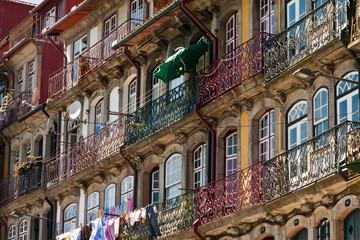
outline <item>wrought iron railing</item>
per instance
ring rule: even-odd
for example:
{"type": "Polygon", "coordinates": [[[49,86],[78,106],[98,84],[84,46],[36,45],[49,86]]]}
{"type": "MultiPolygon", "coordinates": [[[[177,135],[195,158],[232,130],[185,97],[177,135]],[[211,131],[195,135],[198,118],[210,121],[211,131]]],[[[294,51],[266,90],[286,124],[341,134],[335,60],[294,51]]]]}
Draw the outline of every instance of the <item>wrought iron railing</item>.
{"type": "Polygon", "coordinates": [[[345,160],[347,155],[347,147],[346,132],[354,129],[358,127],[359,123],[346,121],[323,133],[279,155],[274,158],[264,162],[264,178],[265,202],[268,202],[310,184],[337,172],[339,163],[345,160]]]}
{"type": "Polygon", "coordinates": [[[262,72],[263,72],[263,49],[265,40],[269,38],[269,34],[265,33],[260,33],[253,38],[245,42],[221,58],[209,65],[199,73],[199,100],[202,105],[227,92],[240,84],[244,81],[262,72]]]}
{"type": "Polygon", "coordinates": [[[313,11],[284,31],[271,39],[265,42],[264,57],[264,73],[265,81],[268,81],[285,71],[335,39],[339,36],[342,29],[346,27],[347,9],[346,1],[340,0],[333,1],[328,1],[313,11]]]}
{"type": "MultiPolygon", "coordinates": [[[[159,203],[158,207],[157,220],[161,234],[161,237],[157,237],[157,239],[167,238],[169,236],[179,233],[183,231],[191,228],[193,223],[195,220],[196,211],[195,213],[195,195],[193,191],[175,198],[159,203]]],[[[149,226],[147,222],[140,222],[131,227],[126,227],[122,238],[128,240],[133,239],[143,240],[152,239],[149,231],[149,226]]]]}
{"type": "Polygon", "coordinates": [[[196,214],[201,224],[203,224],[215,220],[243,209],[263,202],[264,198],[264,191],[263,187],[264,183],[263,174],[263,162],[259,162],[249,167],[241,170],[197,189],[196,194],[196,214]]]}
{"type": "MultiPolygon", "coordinates": [[[[360,128],[356,128],[356,129],[350,131],[346,133],[346,135],[347,141],[346,139],[347,147],[347,155],[343,165],[350,164],[355,161],[360,159],[360,128]]],[[[351,171],[347,171],[346,174],[348,178],[350,178],[357,175],[355,172],[351,171]]]]}
{"type": "Polygon", "coordinates": [[[126,140],[127,145],[131,145],[169,125],[181,119],[193,111],[193,107],[197,100],[196,78],[192,78],[175,88],[167,92],[158,98],[146,104],[129,115],[127,119],[126,140]]]}
{"type": "Polygon", "coordinates": [[[119,119],[110,124],[106,125],[98,131],[74,144],[63,152],[50,159],[45,164],[45,182],[47,187],[51,187],[53,183],[56,183],[72,176],[94,165],[98,162],[119,152],[120,146],[124,144],[125,124],[125,117],[121,116],[119,119]]]}
{"type": "Polygon", "coordinates": [[[98,42],[84,52],[73,61],[69,63],[64,67],[58,70],[54,73],[49,76],[49,98],[54,98],[65,91],[70,89],[87,76],[92,73],[115,57],[119,54],[123,52],[122,48],[115,50],[112,49],[112,43],[116,40],[120,40],[126,37],[131,31],[134,27],[142,23],[144,20],[132,19],[128,19],[114,30],[98,42]]]}
{"type": "Polygon", "coordinates": [[[18,195],[18,176],[13,175],[9,175],[8,177],[1,179],[0,180],[0,207],[5,205],[17,199],[18,195]]]}

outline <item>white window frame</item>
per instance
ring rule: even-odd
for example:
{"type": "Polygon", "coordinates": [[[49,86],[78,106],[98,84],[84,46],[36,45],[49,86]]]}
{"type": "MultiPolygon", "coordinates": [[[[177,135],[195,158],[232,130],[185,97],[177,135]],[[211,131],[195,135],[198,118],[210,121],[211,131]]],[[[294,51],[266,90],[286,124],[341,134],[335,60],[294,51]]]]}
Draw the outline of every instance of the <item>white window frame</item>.
{"type": "Polygon", "coordinates": [[[263,115],[259,121],[259,159],[260,161],[264,160],[268,160],[274,157],[275,155],[275,149],[274,144],[275,146],[274,133],[275,133],[274,128],[275,128],[274,123],[274,111],[273,109],[268,111],[263,115]]]}
{"type": "Polygon", "coordinates": [[[95,106],[95,115],[94,113],[95,121],[95,129],[93,130],[98,131],[100,129],[103,121],[103,102],[104,102],[102,98],[101,100],[99,100],[95,106]]]}
{"type": "Polygon", "coordinates": [[[121,183],[121,204],[123,204],[130,201],[130,200],[133,196],[134,184],[134,176],[127,176],[126,179],[125,177],[121,183]]]}
{"type": "Polygon", "coordinates": [[[137,81],[135,78],[129,85],[129,98],[128,111],[130,114],[135,112],[137,107],[137,88],[137,81]]]}
{"type": "Polygon", "coordinates": [[[326,218],[325,218],[321,220],[319,224],[316,228],[317,236],[316,236],[317,238],[315,239],[330,239],[331,234],[330,229],[330,221],[326,218]],[[321,233],[322,229],[325,229],[326,233],[325,232],[322,236],[321,233]]]}
{"type": "Polygon", "coordinates": [[[29,103],[33,104],[32,103],[32,94],[34,90],[34,83],[35,77],[34,79],[35,67],[35,61],[33,61],[29,63],[29,67],[28,82],[28,95],[29,93],[28,99],[29,103]]]}
{"type": "Polygon", "coordinates": [[[237,141],[237,132],[235,132],[226,137],[225,142],[225,176],[227,176],[236,172],[237,170],[237,141]],[[235,169],[234,167],[235,164],[235,169]]]}
{"type": "Polygon", "coordinates": [[[314,135],[316,136],[324,132],[329,129],[328,112],[328,90],[324,88],[320,88],[314,97],[313,102],[313,108],[314,116],[313,114],[314,124],[314,135]],[[326,94],[326,97],[325,102],[323,102],[323,94],[326,94]],[[326,111],[326,115],[322,116],[324,111],[326,111]]]}
{"type": "Polygon", "coordinates": [[[32,148],[31,144],[31,140],[26,146],[26,157],[25,161],[26,163],[30,162],[31,148],[32,148]]]}
{"type": "Polygon", "coordinates": [[[16,235],[16,225],[12,224],[9,228],[8,233],[8,238],[9,240],[14,239],[15,239],[16,235]]]}
{"type": "Polygon", "coordinates": [[[67,207],[65,208],[64,213],[63,219],[64,221],[64,225],[63,223],[64,228],[64,232],[69,232],[72,230],[76,229],[76,225],[77,209],[77,205],[76,203],[72,203],[67,207]],[[69,210],[75,210],[75,212],[69,212],[69,210]],[[70,215],[71,214],[73,215],[70,215]]]}
{"type": "Polygon", "coordinates": [[[154,74],[158,72],[160,69],[160,65],[159,65],[153,70],[152,79],[152,101],[154,101],[160,97],[161,96],[162,96],[165,85],[162,81],[161,79],[155,77],[154,74]]]}
{"type": "MultiPolygon", "coordinates": [[[[207,67],[210,63],[209,62],[209,54],[208,50],[199,58],[198,63],[196,66],[196,68],[197,72],[202,70],[207,67]]],[[[196,42],[199,43],[201,42],[208,43],[208,39],[204,36],[203,36],[196,42]]]]}
{"type": "Polygon", "coordinates": [[[24,69],[20,69],[18,73],[18,89],[20,95],[23,91],[24,79],[24,69]]]}
{"type": "Polygon", "coordinates": [[[237,21],[238,17],[238,13],[236,13],[232,15],[226,23],[225,29],[226,31],[226,50],[226,54],[230,52],[236,48],[238,44],[237,42],[238,40],[238,26],[237,21]]]}
{"type": "Polygon", "coordinates": [[[46,13],[45,25],[46,29],[47,29],[53,25],[54,23],[55,25],[56,19],[56,7],[53,7],[51,10],[46,13]]]}
{"type": "Polygon", "coordinates": [[[307,132],[307,102],[303,100],[295,104],[290,110],[288,114],[288,149],[290,149],[304,142],[308,139],[307,132]],[[294,128],[296,131],[296,137],[295,141],[291,144],[292,141],[291,136],[291,132],[294,128]],[[306,137],[301,138],[301,130],[303,129],[306,128],[306,137]]]}
{"type": "Polygon", "coordinates": [[[87,203],[87,223],[96,219],[98,214],[99,204],[99,192],[94,192],[89,195],[87,203]]]}
{"type": "Polygon", "coordinates": [[[15,164],[20,164],[20,146],[15,152],[15,164]]]}
{"type": "Polygon", "coordinates": [[[158,204],[159,198],[159,190],[160,178],[160,173],[159,169],[157,170],[152,172],[151,175],[151,203],[156,204],[158,204]],[[157,194],[157,196],[158,200],[156,202],[154,199],[154,195],[157,194]],[[157,174],[157,179],[155,179],[155,177],[157,174]],[[156,186],[155,187],[155,182],[158,185],[156,186]]]}
{"type": "Polygon", "coordinates": [[[27,228],[28,230],[27,224],[27,220],[22,220],[19,225],[19,240],[26,240],[27,238],[27,228]]]}
{"type": "Polygon", "coordinates": [[[130,5],[131,9],[131,19],[135,19],[131,21],[131,30],[132,30],[138,25],[142,23],[145,17],[145,4],[144,0],[132,0],[130,5]]]}
{"type": "Polygon", "coordinates": [[[87,50],[88,46],[88,42],[87,35],[84,35],[73,43],[73,58],[74,60],[78,58],[81,54],[87,50]],[[75,52],[76,48],[76,45],[79,45],[79,50],[75,52]],[[83,43],[86,43],[86,47],[82,46],[83,43]]]}
{"type": "Polygon", "coordinates": [[[105,190],[105,195],[104,208],[111,209],[113,207],[115,207],[115,200],[116,188],[115,184],[109,184],[105,190]]]}
{"type": "Polygon", "coordinates": [[[193,175],[194,181],[193,179],[194,185],[194,189],[204,186],[206,183],[206,153],[207,147],[206,149],[206,144],[202,144],[195,150],[193,155],[194,159],[193,158],[194,164],[194,171],[193,175]],[[197,178],[199,179],[197,182],[197,178]]]}
{"type": "Polygon", "coordinates": [[[304,17],[306,16],[306,0],[291,0],[293,1],[289,1],[286,6],[287,14],[287,27],[289,27],[293,25],[304,17]],[[290,19],[290,5],[291,7],[294,3],[295,5],[295,15],[293,20],[291,22],[290,19]],[[305,12],[304,12],[300,14],[300,9],[301,1],[304,1],[305,3],[305,12]]]}
{"type": "Polygon", "coordinates": [[[182,155],[178,153],[176,153],[169,157],[167,161],[166,162],[165,170],[166,168],[165,175],[165,189],[166,199],[172,199],[181,195],[181,190],[178,189],[181,187],[181,180],[182,160],[182,155]]]}
{"type": "Polygon", "coordinates": [[[260,0],[260,32],[264,32],[274,34],[275,32],[275,16],[274,12],[275,8],[275,1],[273,0],[260,0]],[[270,12],[269,10],[270,7],[270,12]],[[265,29],[264,27],[265,25],[265,29]]]}
{"type": "Polygon", "coordinates": [[[117,18],[115,13],[114,15],[113,15],[107,19],[104,23],[104,36],[106,36],[112,32],[112,31],[116,29],[117,18]]]}

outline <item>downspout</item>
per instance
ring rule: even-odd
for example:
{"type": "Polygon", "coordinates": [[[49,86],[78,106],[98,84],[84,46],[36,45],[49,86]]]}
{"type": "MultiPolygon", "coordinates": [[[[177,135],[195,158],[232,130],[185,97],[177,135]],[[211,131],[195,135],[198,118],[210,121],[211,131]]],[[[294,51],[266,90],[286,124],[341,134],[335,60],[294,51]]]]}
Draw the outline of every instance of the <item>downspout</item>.
{"type": "Polygon", "coordinates": [[[67,64],[67,57],[64,53],[58,46],[49,36],[47,33],[46,38],[49,39],[52,44],[56,49],[64,58],[64,66],[68,65],[67,64]]]}
{"type": "Polygon", "coordinates": [[[135,209],[137,205],[137,201],[136,203],[137,197],[137,183],[138,173],[136,168],[125,155],[123,152],[124,146],[123,144],[121,147],[120,145],[120,154],[122,157],[133,171],[134,175],[134,186],[133,205],[133,209],[135,209]]]}
{"type": "Polygon", "coordinates": [[[57,140],[56,153],[60,153],[60,147],[61,137],[60,139],[61,135],[61,111],[58,112],[57,128],[57,140]]]}
{"type": "Polygon", "coordinates": [[[198,233],[197,228],[197,227],[199,223],[199,219],[197,219],[193,224],[193,232],[196,237],[200,240],[204,240],[200,234],[198,233]]]}
{"type": "MultiPolygon", "coordinates": [[[[7,159],[8,157],[7,176],[11,175],[10,174],[10,165],[11,149],[11,144],[9,139],[3,134],[2,129],[0,129],[0,136],[4,142],[8,145],[8,155],[7,159]]],[[[3,175],[1,172],[1,176],[3,175]]]]}
{"type": "Polygon", "coordinates": [[[2,56],[3,64],[10,73],[12,76],[12,80],[11,87],[9,88],[14,89],[15,79],[15,75],[11,68],[8,66],[6,61],[5,60],[5,55],[3,52],[2,56]]]}
{"type": "MultiPolygon", "coordinates": [[[[52,221],[51,225],[52,223],[51,232],[51,239],[54,239],[55,238],[55,234],[56,220],[56,208],[54,208],[54,206],[48,198],[49,197],[45,197],[46,202],[50,205],[51,210],[50,210],[52,213],[52,221]]],[[[56,205],[56,200],[55,203],[56,205]]]]}
{"type": "Polygon", "coordinates": [[[7,224],[3,217],[0,217],[0,224],[1,222],[0,227],[0,233],[1,231],[1,225],[5,226],[4,227],[4,231],[2,240],[3,239],[6,239],[7,237],[7,224]]]}
{"type": "Polygon", "coordinates": [[[180,8],[184,10],[201,28],[212,38],[214,43],[213,48],[213,56],[214,60],[217,60],[218,58],[218,40],[216,36],[198,19],[185,5],[185,0],[180,0],[180,8]]]}
{"type": "Polygon", "coordinates": [[[45,116],[49,119],[50,117],[50,115],[46,112],[45,108],[45,104],[41,109],[45,116]]]}
{"type": "Polygon", "coordinates": [[[139,108],[140,106],[140,75],[141,73],[140,68],[137,64],[131,57],[128,53],[127,50],[127,48],[124,48],[124,54],[126,57],[136,69],[137,73],[136,82],[136,108],[139,108]]]}

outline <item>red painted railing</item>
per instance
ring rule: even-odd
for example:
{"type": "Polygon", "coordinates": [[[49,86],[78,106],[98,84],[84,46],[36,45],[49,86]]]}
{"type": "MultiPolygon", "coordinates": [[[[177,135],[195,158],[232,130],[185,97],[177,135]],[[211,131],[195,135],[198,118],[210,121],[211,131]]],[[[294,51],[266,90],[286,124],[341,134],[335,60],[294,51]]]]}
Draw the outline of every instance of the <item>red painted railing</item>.
{"type": "Polygon", "coordinates": [[[233,213],[245,208],[264,202],[263,175],[263,162],[259,162],[247,168],[234,173],[197,189],[196,196],[196,209],[197,217],[200,221],[201,224],[203,224],[233,213]]]}
{"type": "Polygon", "coordinates": [[[84,78],[105,64],[113,58],[124,51],[122,48],[115,51],[111,48],[112,44],[115,40],[120,40],[127,36],[135,27],[143,22],[143,20],[132,19],[128,19],[122,24],[97,43],[90,48],[85,51],[77,58],[66,66],[58,70],[49,76],[49,97],[54,98],[65,91],[71,88],[84,78]]]}
{"type": "Polygon", "coordinates": [[[74,144],[66,150],[49,160],[45,165],[45,186],[50,187],[54,183],[61,181],[89,167],[93,166],[98,162],[119,152],[120,146],[124,144],[125,136],[125,117],[123,116],[119,118],[119,119],[112,123],[107,125],[91,135],[74,144]]]}
{"type": "Polygon", "coordinates": [[[251,77],[263,72],[263,46],[265,41],[270,35],[266,33],[260,33],[248,41],[247,41],[216,61],[209,65],[199,73],[199,86],[198,90],[200,103],[205,104],[232,89],[251,77]]]}

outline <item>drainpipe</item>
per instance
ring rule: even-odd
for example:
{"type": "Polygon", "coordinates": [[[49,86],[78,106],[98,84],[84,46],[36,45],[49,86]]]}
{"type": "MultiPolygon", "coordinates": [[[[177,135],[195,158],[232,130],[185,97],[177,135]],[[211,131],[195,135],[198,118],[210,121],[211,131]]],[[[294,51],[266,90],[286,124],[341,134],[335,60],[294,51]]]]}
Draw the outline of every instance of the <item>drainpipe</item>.
{"type": "MultiPolygon", "coordinates": [[[[9,139],[3,134],[2,129],[0,129],[0,136],[4,142],[5,142],[8,147],[8,157],[7,176],[11,175],[10,174],[10,165],[11,149],[11,144],[9,139]]],[[[2,177],[2,172],[1,175],[2,177]]]]}
{"type": "Polygon", "coordinates": [[[214,43],[213,48],[213,54],[214,60],[217,60],[218,58],[218,40],[216,36],[198,19],[185,5],[185,0],[180,0],[180,8],[184,10],[201,28],[212,38],[214,43]]]}
{"type": "Polygon", "coordinates": [[[49,120],[50,116],[45,109],[45,105],[43,105],[41,109],[45,116],[46,116],[49,120]]]}
{"type": "Polygon", "coordinates": [[[7,224],[3,217],[0,217],[0,224],[1,222],[0,227],[0,231],[1,229],[1,225],[5,226],[4,227],[3,238],[1,239],[6,239],[7,235],[7,224]]]}
{"type": "MultiPolygon", "coordinates": [[[[52,223],[51,230],[51,239],[55,239],[55,235],[56,221],[56,212],[57,208],[55,207],[54,209],[54,204],[52,204],[50,200],[49,201],[48,197],[45,197],[46,202],[50,205],[51,210],[50,210],[52,213],[52,221],[51,225],[52,223]]],[[[56,200],[55,203],[56,205],[56,200]]]]}
{"type": "Polygon", "coordinates": [[[15,79],[15,75],[11,68],[7,65],[7,63],[5,59],[5,55],[3,52],[2,56],[3,64],[10,73],[12,76],[12,80],[11,87],[8,88],[13,89],[14,89],[15,79]]]}
{"type": "Polygon", "coordinates": [[[58,46],[49,36],[47,33],[46,38],[49,39],[52,44],[56,49],[64,58],[64,66],[68,65],[67,64],[67,57],[64,53],[58,46]]]}
{"type": "Polygon", "coordinates": [[[211,182],[215,180],[215,169],[216,155],[215,151],[216,145],[216,132],[207,122],[199,112],[198,110],[200,103],[196,103],[194,109],[194,111],[197,116],[200,120],[206,127],[211,133],[211,180],[208,182],[211,182]]]}
{"type": "Polygon", "coordinates": [[[202,236],[198,233],[197,228],[197,227],[199,223],[199,219],[197,219],[193,224],[193,232],[195,235],[199,240],[204,240],[202,236]]]}
{"type": "Polygon", "coordinates": [[[137,183],[138,173],[136,168],[125,155],[123,152],[124,146],[123,144],[120,148],[120,154],[122,157],[130,167],[133,171],[134,175],[134,186],[133,205],[133,209],[135,209],[137,205],[137,201],[136,203],[137,197],[137,183]]]}
{"type": "Polygon", "coordinates": [[[136,69],[137,73],[136,82],[136,106],[137,108],[140,107],[140,73],[141,75],[140,67],[138,65],[131,57],[128,53],[127,50],[127,48],[124,48],[124,54],[126,57],[136,69]]]}
{"type": "Polygon", "coordinates": [[[60,149],[61,135],[61,111],[59,111],[58,114],[57,129],[57,143],[56,152],[59,153],[60,153],[60,149]]]}

